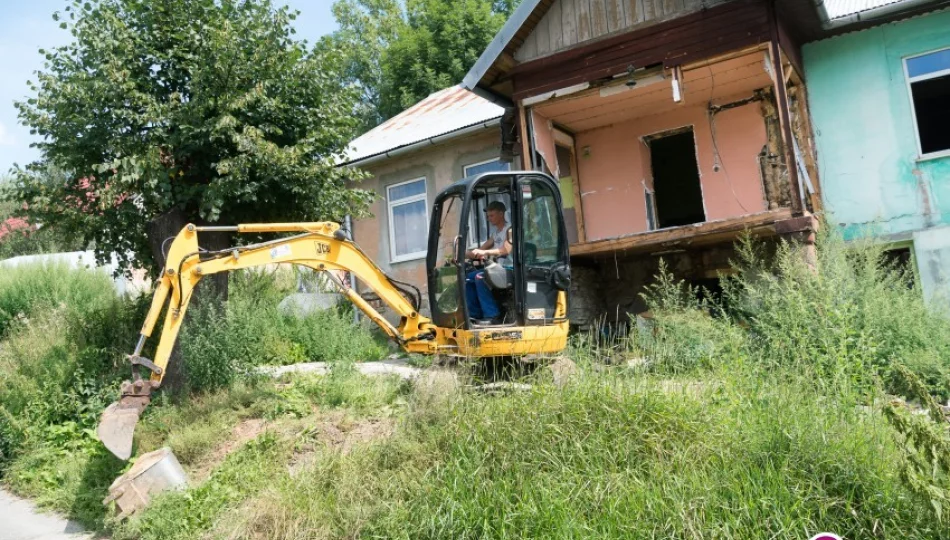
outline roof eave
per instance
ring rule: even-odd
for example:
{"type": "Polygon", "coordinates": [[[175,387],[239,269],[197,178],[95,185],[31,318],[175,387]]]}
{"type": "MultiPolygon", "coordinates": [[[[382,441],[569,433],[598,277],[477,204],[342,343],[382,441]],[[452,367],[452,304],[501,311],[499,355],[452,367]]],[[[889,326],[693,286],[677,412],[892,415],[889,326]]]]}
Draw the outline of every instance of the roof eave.
{"type": "Polygon", "coordinates": [[[498,32],[463,79],[460,86],[494,102],[508,106],[512,104],[510,97],[501,95],[482,84],[482,80],[487,72],[495,63],[534,10],[540,4],[541,0],[524,0],[498,32]]]}
{"type": "Polygon", "coordinates": [[[339,164],[338,167],[354,167],[365,166],[382,160],[396,157],[430,146],[439,144],[480,131],[498,126],[502,115],[493,118],[463,127],[438,135],[392,148],[353,160],[339,164]]]}

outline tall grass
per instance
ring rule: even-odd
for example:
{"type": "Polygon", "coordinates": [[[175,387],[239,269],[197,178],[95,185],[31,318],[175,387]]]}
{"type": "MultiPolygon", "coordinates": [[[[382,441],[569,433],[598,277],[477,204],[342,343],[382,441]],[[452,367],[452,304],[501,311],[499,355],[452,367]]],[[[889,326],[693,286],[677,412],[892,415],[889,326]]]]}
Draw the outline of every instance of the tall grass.
{"type": "MultiPolygon", "coordinates": [[[[147,445],[172,444],[187,457],[186,467],[202,461],[240,418],[263,418],[277,426],[230,455],[210,476],[187,491],[166,496],[132,520],[112,527],[120,538],[227,538],[805,538],[826,530],[848,538],[950,538],[946,507],[950,502],[950,436],[934,397],[943,400],[948,392],[950,322],[928,310],[908,276],[886,263],[877,247],[846,245],[832,235],[821,237],[816,268],[809,267],[796,246],[783,246],[765,256],[753,243],[744,243],[720,301],[698,301],[696,291],[662,273],[648,293],[653,319],[640,322],[617,342],[578,336],[569,351],[581,368],[568,384],[553,384],[545,374],[530,376],[531,390],[502,396],[465,392],[457,382],[440,386],[419,382],[407,397],[405,385],[389,380],[371,382],[340,364],[329,377],[261,383],[241,382],[242,367],[289,358],[268,358],[264,339],[240,350],[226,340],[246,345],[255,315],[270,338],[299,347],[301,358],[315,358],[325,350],[294,336],[313,322],[290,322],[270,311],[267,285],[237,281],[231,308],[207,320],[232,331],[215,335],[203,327],[189,329],[184,343],[229,362],[237,384],[178,404],[158,402],[142,423],[147,445]],[[346,450],[319,444],[320,430],[313,427],[327,410],[342,410],[358,418],[399,415],[396,432],[346,450]],[[301,466],[297,459],[304,451],[312,458],[301,466]],[[913,413],[919,402],[930,417],[913,413]]],[[[114,466],[61,418],[58,438],[18,457],[8,471],[60,509],[71,499],[87,521],[106,528],[91,496],[114,466]],[[76,455],[87,456],[75,465],[49,466],[76,455]]],[[[3,343],[22,338],[19,326],[3,343]]],[[[51,340],[50,350],[70,345],[51,340]]]]}
{"type": "Polygon", "coordinates": [[[182,334],[182,349],[190,384],[197,390],[217,388],[228,385],[238,376],[252,367],[266,364],[279,365],[319,361],[348,363],[381,359],[387,352],[386,344],[368,330],[353,323],[352,308],[348,305],[300,316],[281,313],[278,309],[279,302],[294,290],[290,273],[247,271],[233,274],[229,301],[223,310],[213,305],[202,306],[191,313],[182,334]]]}
{"type": "MultiPolygon", "coordinates": [[[[126,464],[110,456],[93,433],[103,409],[116,398],[119,382],[130,375],[125,357],[134,343],[151,299],[118,296],[109,277],[99,272],[54,265],[28,265],[0,272],[0,478],[5,484],[97,529],[105,526],[105,510],[100,503],[109,485],[126,464]]],[[[275,305],[292,286],[265,275],[252,285],[238,276],[229,305],[220,315],[207,308],[191,315],[181,339],[194,392],[243,387],[248,367],[262,363],[291,363],[310,358],[354,360],[379,357],[385,349],[363,328],[354,327],[345,313],[328,312],[300,320],[278,314],[275,305]]],[[[210,445],[229,435],[227,429],[237,416],[218,412],[201,429],[187,430],[179,423],[173,431],[152,428],[163,435],[149,438],[147,429],[141,433],[154,448],[170,440],[176,448],[199,455],[203,444],[210,445]]],[[[284,401],[273,393],[243,392],[236,388],[236,395],[255,395],[255,414],[261,415],[264,408],[277,411],[284,401]]],[[[174,408],[172,401],[160,393],[144,417],[148,427],[152,413],[161,418],[163,408],[174,408]]]]}
{"type": "Polygon", "coordinates": [[[750,243],[743,244],[735,275],[727,280],[723,303],[699,302],[695,291],[663,274],[648,294],[655,318],[632,331],[623,343],[602,347],[598,339],[576,338],[572,356],[584,359],[581,374],[569,386],[557,387],[539,378],[530,393],[498,397],[468,396],[413,411],[394,438],[346,456],[328,455],[297,477],[284,479],[222,518],[221,534],[241,538],[349,538],[358,536],[411,538],[805,538],[825,530],[850,538],[949,538],[950,531],[936,494],[946,480],[946,428],[937,423],[921,428],[935,433],[932,443],[895,424],[883,404],[902,389],[893,374],[907,371],[927,378],[927,392],[939,396],[947,390],[943,382],[950,359],[945,353],[950,323],[929,311],[908,277],[886,263],[874,246],[845,246],[833,235],[821,238],[817,273],[793,246],[785,246],[766,258],[750,243]],[[936,456],[934,477],[919,474],[927,456],[936,456]],[[615,357],[636,360],[629,367],[615,357]]]}

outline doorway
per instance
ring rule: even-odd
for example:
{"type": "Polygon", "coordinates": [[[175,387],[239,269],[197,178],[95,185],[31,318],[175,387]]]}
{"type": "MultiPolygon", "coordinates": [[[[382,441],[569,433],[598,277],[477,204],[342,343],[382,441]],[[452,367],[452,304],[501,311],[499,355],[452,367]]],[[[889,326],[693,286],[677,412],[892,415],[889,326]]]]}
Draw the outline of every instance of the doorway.
{"type": "Polygon", "coordinates": [[[673,134],[663,135],[649,140],[656,220],[659,229],[706,222],[693,131],[691,127],[673,134]]]}

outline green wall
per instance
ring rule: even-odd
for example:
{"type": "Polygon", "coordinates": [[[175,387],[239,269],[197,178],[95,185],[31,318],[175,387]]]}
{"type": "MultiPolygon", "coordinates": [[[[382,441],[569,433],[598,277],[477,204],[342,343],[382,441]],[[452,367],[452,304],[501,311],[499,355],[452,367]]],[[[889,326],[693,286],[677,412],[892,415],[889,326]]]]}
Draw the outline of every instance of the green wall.
{"type": "Polygon", "coordinates": [[[825,205],[831,222],[840,224],[847,238],[869,235],[910,239],[914,231],[950,224],[950,157],[919,161],[908,88],[905,80],[902,58],[950,46],[950,11],[944,11],[844,35],[806,45],[803,51],[809,102],[817,144],[820,177],[825,205]]]}

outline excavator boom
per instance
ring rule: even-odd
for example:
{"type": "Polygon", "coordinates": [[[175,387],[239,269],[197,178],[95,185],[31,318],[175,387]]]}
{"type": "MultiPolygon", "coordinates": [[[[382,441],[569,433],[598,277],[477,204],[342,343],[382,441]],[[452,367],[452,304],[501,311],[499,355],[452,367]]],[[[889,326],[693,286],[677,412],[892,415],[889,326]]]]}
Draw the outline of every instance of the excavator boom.
{"type": "Polygon", "coordinates": [[[97,433],[104,445],[121,460],[131,457],[134,429],[142,412],[149,404],[151,393],[161,385],[176,340],[195,287],[203,277],[217,273],[278,263],[295,264],[326,272],[341,293],[409,353],[434,354],[439,346],[439,332],[429,319],[421,315],[418,308],[409,298],[411,292],[387,276],[335,223],[329,222],[276,224],[249,224],[230,227],[203,227],[188,225],[176,236],[169,249],[164,269],[155,289],[151,305],[134,351],[128,358],[133,367],[133,378],[122,384],[120,399],[106,408],[101,417],[97,433]],[[239,233],[299,232],[297,236],[213,252],[199,249],[198,234],[203,231],[223,231],[239,233]],[[393,325],[346,283],[335,275],[334,271],[351,272],[376,293],[401,318],[398,326],[393,325]],[[153,360],[142,356],[146,341],[152,334],[164,310],[165,314],[159,342],[153,360]],[[148,373],[147,379],[141,376],[142,369],[148,373]]]}

